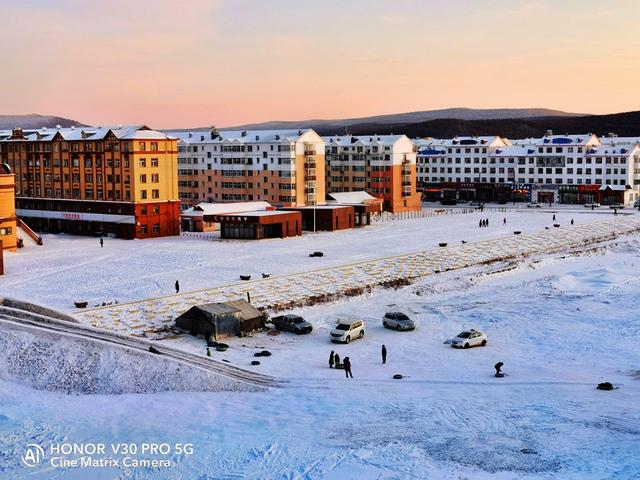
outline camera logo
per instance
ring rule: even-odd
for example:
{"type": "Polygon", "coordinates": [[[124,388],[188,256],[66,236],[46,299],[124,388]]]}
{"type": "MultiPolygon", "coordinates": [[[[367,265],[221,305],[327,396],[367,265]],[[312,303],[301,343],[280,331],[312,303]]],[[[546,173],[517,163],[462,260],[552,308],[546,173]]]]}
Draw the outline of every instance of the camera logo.
{"type": "Polygon", "coordinates": [[[36,444],[28,444],[26,451],[22,454],[21,459],[23,464],[27,467],[32,468],[41,463],[44,459],[44,451],[42,447],[36,444]]]}

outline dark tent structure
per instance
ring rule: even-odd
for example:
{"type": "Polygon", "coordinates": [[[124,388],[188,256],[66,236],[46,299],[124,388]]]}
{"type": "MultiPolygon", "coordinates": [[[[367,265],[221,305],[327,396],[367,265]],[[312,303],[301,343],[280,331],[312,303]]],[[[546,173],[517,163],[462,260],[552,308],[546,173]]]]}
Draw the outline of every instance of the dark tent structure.
{"type": "Polygon", "coordinates": [[[244,334],[265,327],[265,315],[245,300],[238,300],[219,303],[212,303],[192,307],[176,319],[176,326],[189,331],[194,335],[202,334],[207,341],[215,341],[229,337],[240,336],[244,334]]]}

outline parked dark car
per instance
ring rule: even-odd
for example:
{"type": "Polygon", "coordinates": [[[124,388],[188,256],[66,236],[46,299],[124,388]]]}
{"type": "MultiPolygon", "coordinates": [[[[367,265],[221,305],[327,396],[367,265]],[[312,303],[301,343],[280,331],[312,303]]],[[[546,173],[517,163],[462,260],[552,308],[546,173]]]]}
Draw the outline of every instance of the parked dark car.
{"type": "Polygon", "coordinates": [[[277,331],[287,331],[295,333],[299,335],[302,334],[309,334],[313,329],[311,324],[307,322],[300,316],[292,314],[288,314],[286,315],[272,317],[269,321],[275,326],[277,331]]]}

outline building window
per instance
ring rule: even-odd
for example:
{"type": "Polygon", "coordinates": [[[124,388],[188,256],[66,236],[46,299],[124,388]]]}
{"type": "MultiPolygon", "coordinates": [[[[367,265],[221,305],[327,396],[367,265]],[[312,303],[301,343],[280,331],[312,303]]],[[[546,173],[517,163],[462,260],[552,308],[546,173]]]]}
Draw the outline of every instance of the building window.
{"type": "Polygon", "coordinates": [[[151,161],[151,167],[158,167],[158,159],[156,158],[152,158],[151,161]]]}
{"type": "Polygon", "coordinates": [[[152,198],[157,199],[158,199],[160,195],[159,194],[159,190],[155,189],[153,190],[152,191],[152,198]]]}
{"type": "Polygon", "coordinates": [[[158,183],[159,181],[159,174],[152,174],[151,177],[151,182],[154,183],[158,183]]]}
{"type": "Polygon", "coordinates": [[[153,228],[153,233],[160,233],[160,225],[158,224],[154,224],[152,228],[153,228]]]}
{"type": "Polygon", "coordinates": [[[141,190],[141,199],[147,199],[147,191],[145,190],[141,190]]]}
{"type": "Polygon", "coordinates": [[[11,235],[12,233],[12,227],[7,227],[3,228],[0,228],[0,235],[11,235]]]}
{"type": "Polygon", "coordinates": [[[141,151],[146,151],[146,143],[144,142],[139,142],[138,149],[141,151]]]}
{"type": "Polygon", "coordinates": [[[140,177],[140,182],[142,183],[146,183],[147,179],[146,174],[141,174],[140,177]]]}
{"type": "Polygon", "coordinates": [[[140,226],[140,230],[142,234],[146,234],[147,232],[147,226],[148,225],[144,224],[140,226]]]}

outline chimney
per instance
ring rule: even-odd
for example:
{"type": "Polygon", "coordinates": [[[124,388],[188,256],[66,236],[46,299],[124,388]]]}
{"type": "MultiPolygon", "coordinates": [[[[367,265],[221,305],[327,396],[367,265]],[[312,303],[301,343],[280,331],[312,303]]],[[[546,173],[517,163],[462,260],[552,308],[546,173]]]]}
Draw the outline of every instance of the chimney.
{"type": "Polygon", "coordinates": [[[246,131],[242,131],[241,133],[241,137],[245,137],[247,134],[247,132],[246,131]]]}

